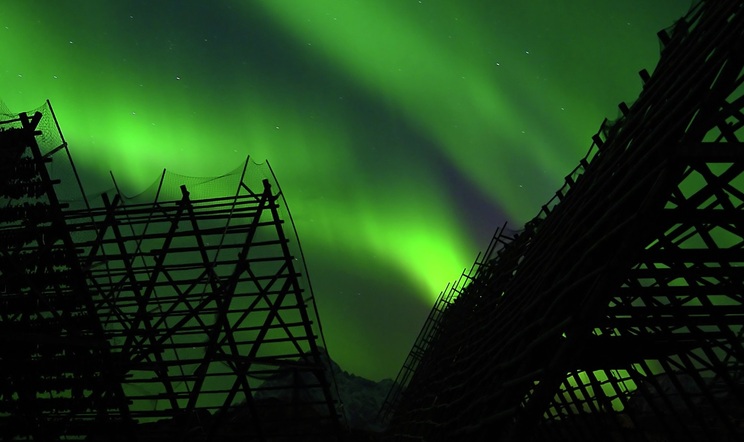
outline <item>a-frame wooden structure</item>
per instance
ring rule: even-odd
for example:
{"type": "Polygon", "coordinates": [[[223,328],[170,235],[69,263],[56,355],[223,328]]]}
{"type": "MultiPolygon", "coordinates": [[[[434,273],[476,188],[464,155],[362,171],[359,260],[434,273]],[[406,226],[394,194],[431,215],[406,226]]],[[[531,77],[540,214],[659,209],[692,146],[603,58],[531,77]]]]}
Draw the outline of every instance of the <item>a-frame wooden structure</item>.
{"type": "Polygon", "coordinates": [[[79,187],[76,201],[61,202],[57,191],[61,180],[50,176],[51,164],[67,164],[68,179],[80,181],[49,104],[34,113],[7,117],[0,121],[0,152],[3,157],[0,190],[0,434],[3,440],[267,440],[335,440],[340,434],[340,416],[313,295],[302,275],[303,261],[293,226],[285,224],[288,214],[284,200],[268,164],[253,169],[265,178],[248,186],[248,159],[242,169],[221,177],[198,179],[163,173],[150,192],[128,199],[116,188],[91,198],[79,187]]]}

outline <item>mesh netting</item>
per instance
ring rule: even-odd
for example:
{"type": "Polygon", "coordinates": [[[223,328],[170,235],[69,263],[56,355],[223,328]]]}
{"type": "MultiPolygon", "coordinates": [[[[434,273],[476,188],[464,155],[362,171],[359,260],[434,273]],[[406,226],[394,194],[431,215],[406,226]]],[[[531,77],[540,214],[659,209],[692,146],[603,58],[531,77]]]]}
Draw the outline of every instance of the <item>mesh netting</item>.
{"type": "MultiPolygon", "coordinates": [[[[42,132],[36,139],[42,154],[46,155],[64,145],[64,139],[55,119],[51,106],[47,100],[42,106],[26,112],[27,115],[32,116],[37,112],[41,113],[42,117],[36,128],[42,132]]],[[[2,121],[2,127],[6,130],[12,128],[21,128],[21,124],[18,119],[18,115],[11,112],[7,107],[4,102],[0,101],[0,121],[2,121]]]]}

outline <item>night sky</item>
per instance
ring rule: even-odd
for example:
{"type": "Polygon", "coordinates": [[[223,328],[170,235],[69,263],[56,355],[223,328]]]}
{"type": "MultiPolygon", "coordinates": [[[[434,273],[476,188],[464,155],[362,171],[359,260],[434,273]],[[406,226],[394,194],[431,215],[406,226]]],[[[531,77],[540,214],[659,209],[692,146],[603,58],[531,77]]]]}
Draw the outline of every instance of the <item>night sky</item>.
{"type": "Polygon", "coordinates": [[[138,193],[159,177],[162,169],[189,176],[217,176],[240,167],[248,155],[255,162],[269,161],[284,191],[300,235],[330,354],[346,370],[375,380],[396,375],[438,293],[472,263],[478,252],[486,247],[495,228],[507,221],[515,228],[532,218],[586,152],[603,118],[617,118],[619,101],[633,102],[640,91],[639,69],[653,70],[660,54],[656,31],[669,26],[691,6],[690,0],[522,0],[235,0],[37,1],[3,0],[0,15],[0,98],[14,113],[34,109],[50,98],[87,190],[108,187],[110,169],[126,192],[138,193]]]}

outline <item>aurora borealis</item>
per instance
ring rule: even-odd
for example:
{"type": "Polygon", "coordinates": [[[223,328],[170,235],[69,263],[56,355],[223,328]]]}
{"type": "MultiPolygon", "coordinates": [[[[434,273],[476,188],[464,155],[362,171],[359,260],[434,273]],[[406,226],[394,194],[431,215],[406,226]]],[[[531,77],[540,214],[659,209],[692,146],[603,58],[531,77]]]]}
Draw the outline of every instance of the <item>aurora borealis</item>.
{"type": "Polygon", "coordinates": [[[0,98],[14,111],[30,110],[50,99],[88,190],[107,180],[111,169],[122,186],[135,194],[155,180],[163,168],[183,175],[213,176],[235,169],[249,155],[256,161],[269,160],[285,193],[301,238],[331,356],[346,370],[373,379],[395,376],[437,294],[471,264],[496,227],[508,219],[515,227],[533,217],[584,153],[604,117],[615,118],[618,101],[632,102],[640,91],[639,69],[652,70],[658,58],[657,30],[670,25],[690,7],[690,0],[530,2],[415,0],[256,0],[103,2],[91,0],[25,2],[5,1],[0,16],[0,98]]]}

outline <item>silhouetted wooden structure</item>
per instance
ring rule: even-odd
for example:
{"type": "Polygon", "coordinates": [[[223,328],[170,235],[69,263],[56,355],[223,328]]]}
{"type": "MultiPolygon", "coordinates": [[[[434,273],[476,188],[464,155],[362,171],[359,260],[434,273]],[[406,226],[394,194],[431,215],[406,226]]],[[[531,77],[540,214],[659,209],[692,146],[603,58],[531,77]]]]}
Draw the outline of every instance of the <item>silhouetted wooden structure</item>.
{"type": "Polygon", "coordinates": [[[539,441],[703,441],[744,440],[744,1],[702,1],[668,30],[658,33],[663,46],[659,63],[652,76],[641,71],[644,87],[634,105],[621,104],[622,118],[603,123],[589,151],[552,200],[516,235],[499,228],[488,250],[452,293],[444,293],[401,374],[399,389],[392,392],[382,413],[391,419],[390,440],[539,441]]]}
{"type": "Polygon", "coordinates": [[[266,176],[255,185],[248,185],[247,164],[235,173],[211,179],[195,179],[165,173],[149,191],[129,199],[116,189],[97,195],[98,204],[85,194],[49,103],[35,113],[7,116],[0,121],[0,387],[0,437],[4,440],[124,440],[128,441],[209,440],[336,440],[340,430],[339,414],[312,294],[299,272],[303,262],[293,227],[286,229],[282,195],[268,165],[251,171],[266,176]],[[78,192],[73,201],[61,202],[58,190],[64,181],[49,175],[53,165],[78,192]]]}

